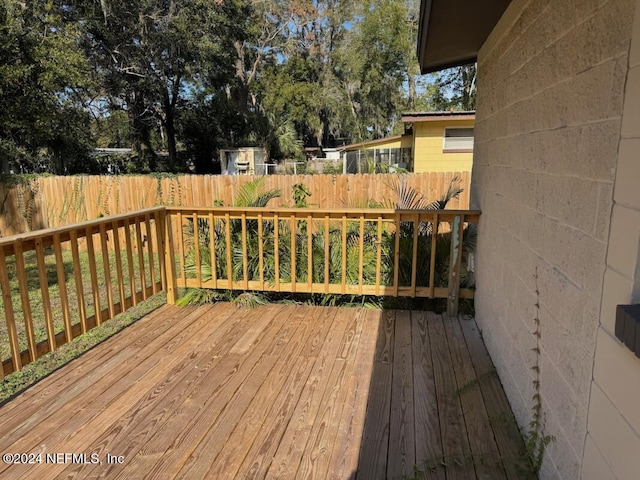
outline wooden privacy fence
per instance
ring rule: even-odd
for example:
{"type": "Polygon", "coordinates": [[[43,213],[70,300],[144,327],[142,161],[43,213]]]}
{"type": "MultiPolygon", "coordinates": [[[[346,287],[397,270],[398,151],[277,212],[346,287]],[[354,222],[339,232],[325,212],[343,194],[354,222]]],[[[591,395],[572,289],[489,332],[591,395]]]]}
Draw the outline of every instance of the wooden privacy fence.
{"type": "Polygon", "coordinates": [[[448,312],[457,316],[458,297],[473,298],[473,289],[460,288],[464,226],[478,222],[479,211],[359,209],[211,208],[170,208],[167,221],[172,224],[171,250],[178,252],[177,272],[174,283],[168,285],[168,296],[177,288],[189,287],[251,291],[442,298],[448,299],[448,312]],[[447,233],[441,233],[442,224],[447,224],[447,233]]]}
{"type": "Polygon", "coordinates": [[[5,315],[0,330],[0,378],[66,343],[150,296],[165,290],[168,302],[176,303],[179,289],[202,288],[252,291],[435,298],[447,299],[448,314],[457,315],[459,298],[473,298],[471,271],[466,265],[474,231],[480,212],[463,210],[321,209],[215,207],[211,208],[156,207],[68,226],[0,239],[0,313],[5,315]]]}
{"type": "Polygon", "coordinates": [[[164,241],[164,207],[159,207],[68,226],[0,239],[0,286],[2,291],[1,310],[4,314],[4,325],[0,326],[0,350],[2,363],[0,378],[68,342],[74,338],[161,290],[165,276],[164,241]]]}
{"type": "MultiPolygon", "coordinates": [[[[249,176],[187,175],[158,177],[148,176],[56,176],[35,178],[9,186],[0,184],[0,236],[8,236],[44,228],[51,228],[156,206],[212,207],[221,202],[226,206],[232,205],[242,185],[257,177],[249,176]]],[[[282,197],[272,200],[271,205],[279,207],[293,207],[292,186],[302,182],[311,193],[308,202],[311,206],[321,208],[352,208],[366,205],[367,200],[394,202],[398,199],[395,187],[400,176],[393,174],[364,174],[358,175],[264,175],[264,189],[280,189],[282,197]]],[[[407,186],[413,187],[431,201],[441,198],[453,178],[458,177],[464,190],[458,199],[451,200],[447,208],[456,209],[469,209],[470,172],[429,173],[414,173],[402,175],[407,186]]]]}

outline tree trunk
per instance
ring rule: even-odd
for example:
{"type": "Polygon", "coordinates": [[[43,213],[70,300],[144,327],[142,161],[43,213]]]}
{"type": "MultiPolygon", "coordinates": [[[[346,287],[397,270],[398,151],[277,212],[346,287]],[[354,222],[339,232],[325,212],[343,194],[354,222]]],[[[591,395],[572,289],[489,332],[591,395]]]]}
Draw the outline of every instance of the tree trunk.
{"type": "Polygon", "coordinates": [[[247,112],[248,107],[249,89],[247,83],[245,68],[245,60],[244,45],[239,41],[235,41],[234,45],[236,49],[237,55],[235,62],[235,76],[237,80],[236,103],[238,111],[245,117],[247,112]]]}
{"type": "Polygon", "coordinates": [[[168,152],[169,156],[169,164],[167,165],[168,169],[173,171],[178,164],[177,157],[177,151],[175,134],[174,111],[174,104],[171,100],[167,91],[165,89],[164,108],[164,126],[166,134],[168,152]]]}
{"type": "Polygon", "coordinates": [[[475,110],[475,91],[476,69],[476,65],[468,65],[470,66],[461,67],[463,90],[462,98],[463,108],[466,110],[475,110]]]}
{"type": "Polygon", "coordinates": [[[151,145],[149,124],[145,121],[145,109],[143,97],[141,92],[134,92],[129,95],[129,105],[127,113],[128,115],[132,140],[132,148],[139,158],[139,165],[142,170],[147,163],[150,171],[155,171],[157,167],[156,155],[151,145]]]}
{"type": "Polygon", "coordinates": [[[415,75],[411,73],[408,74],[409,104],[409,108],[413,109],[415,106],[415,101],[417,96],[416,85],[415,75]]]}

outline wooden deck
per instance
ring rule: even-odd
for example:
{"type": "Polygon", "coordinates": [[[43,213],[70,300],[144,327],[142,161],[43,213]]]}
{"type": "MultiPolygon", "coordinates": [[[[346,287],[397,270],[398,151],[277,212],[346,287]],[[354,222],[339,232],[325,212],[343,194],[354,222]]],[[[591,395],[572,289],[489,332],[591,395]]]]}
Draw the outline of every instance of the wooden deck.
{"type": "Polygon", "coordinates": [[[0,408],[0,453],[32,453],[33,465],[10,465],[0,461],[0,479],[102,478],[117,479],[161,478],[210,479],[257,478],[282,479],[294,478],[345,479],[412,478],[415,465],[428,464],[423,477],[440,479],[519,478],[511,461],[496,467],[497,458],[516,459],[519,445],[511,422],[488,422],[511,414],[497,377],[484,374],[493,368],[473,320],[455,320],[431,313],[273,305],[242,311],[224,303],[193,309],[165,306],[56,372],[0,408]]]}

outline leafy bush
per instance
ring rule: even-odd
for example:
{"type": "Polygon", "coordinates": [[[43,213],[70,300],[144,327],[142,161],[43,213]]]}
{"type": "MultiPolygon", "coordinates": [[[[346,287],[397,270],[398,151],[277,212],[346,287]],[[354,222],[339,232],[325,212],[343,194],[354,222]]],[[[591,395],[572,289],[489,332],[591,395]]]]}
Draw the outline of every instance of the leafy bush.
{"type": "MultiPolygon", "coordinates": [[[[308,263],[310,254],[312,263],[311,282],[319,283],[341,284],[343,271],[342,258],[346,258],[346,285],[357,285],[360,277],[360,242],[362,233],[363,284],[375,285],[378,247],[378,228],[376,222],[365,222],[361,233],[359,221],[348,221],[346,225],[346,252],[343,252],[342,226],[340,221],[330,223],[328,230],[322,222],[303,220],[296,221],[292,253],[291,224],[290,219],[278,220],[278,241],[276,246],[274,219],[262,219],[262,238],[260,240],[258,220],[246,219],[245,256],[243,249],[243,229],[241,219],[217,219],[210,226],[208,218],[199,218],[197,227],[191,219],[184,229],[187,249],[185,268],[187,277],[196,278],[198,264],[202,281],[211,281],[213,277],[225,279],[230,276],[233,281],[244,280],[244,261],[247,263],[247,281],[259,281],[262,277],[266,284],[276,284],[276,253],[279,260],[279,282],[290,283],[295,276],[296,282],[306,284],[309,280],[308,263]],[[226,238],[227,229],[230,235],[232,266],[227,261],[226,238]],[[325,278],[325,255],[329,258],[328,279],[325,278]],[[214,247],[215,261],[212,265],[211,241],[214,247]],[[311,231],[311,251],[309,251],[309,231],[311,231]],[[262,248],[262,269],[260,265],[260,248],[262,248]]],[[[423,288],[429,285],[432,239],[436,235],[436,248],[434,282],[435,287],[447,287],[448,280],[451,234],[435,230],[432,222],[420,222],[417,226],[412,222],[401,221],[396,230],[399,236],[398,281],[400,286],[411,286],[414,233],[416,227],[417,251],[416,285],[423,288]]],[[[399,209],[443,209],[451,198],[455,198],[463,191],[454,181],[442,199],[430,202],[401,178],[396,186],[398,201],[395,207],[399,209]]],[[[384,226],[381,237],[381,260],[380,273],[381,285],[392,285],[394,276],[396,232],[394,227],[384,226]]],[[[280,191],[264,191],[262,178],[243,185],[234,206],[251,207],[265,207],[271,199],[280,196],[280,191]]],[[[186,304],[213,301],[219,298],[210,293],[189,290],[179,303],[186,304]]],[[[463,256],[475,249],[475,229],[471,225],[463,231],[463,256]]],[[[473,278],[463,265],[460,276],[462,288],[473,286],[473,278]]],[[[296,204],[299,208],[305,205],[307,196],[303,186],[298,185],[296,204]]],[[[327,295],[324,299],[311,294],[310,299],[323,304],[336,295],[327,295]]],[[[395,305],[407,306],[408,299],[395,299],[395,305]]],[[[273,299],[278,296],[270,293],[268,297],[273,299]]]]}

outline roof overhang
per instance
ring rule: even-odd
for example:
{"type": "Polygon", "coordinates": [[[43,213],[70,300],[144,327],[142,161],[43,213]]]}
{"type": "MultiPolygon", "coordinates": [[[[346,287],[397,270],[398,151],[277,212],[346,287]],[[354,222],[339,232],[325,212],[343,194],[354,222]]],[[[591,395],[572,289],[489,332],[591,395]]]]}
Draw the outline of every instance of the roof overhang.
{"type": "Polygon", "coordinates": [[[422,74],[475,62],[479,50],[512,0],[421,0],[421,5],[417,52],[422,74]]]}
{"type": "Polygon", "coordinates": [[[457,112],[411,112],[403,113],[401,118],[402,122],[407,123],[443,121],[464,121],[475,120],[475,111],[463,111],[457,112]]]}
{"type": "Polygon", "coordinates": [[[386,137],[378,139],[366,141],[358,143],[346,145],[337,148],[336,150],[341,151],[358,150],[370,146],[400,140],[406,135],[395,135],[397,136],[386,137]]]}

